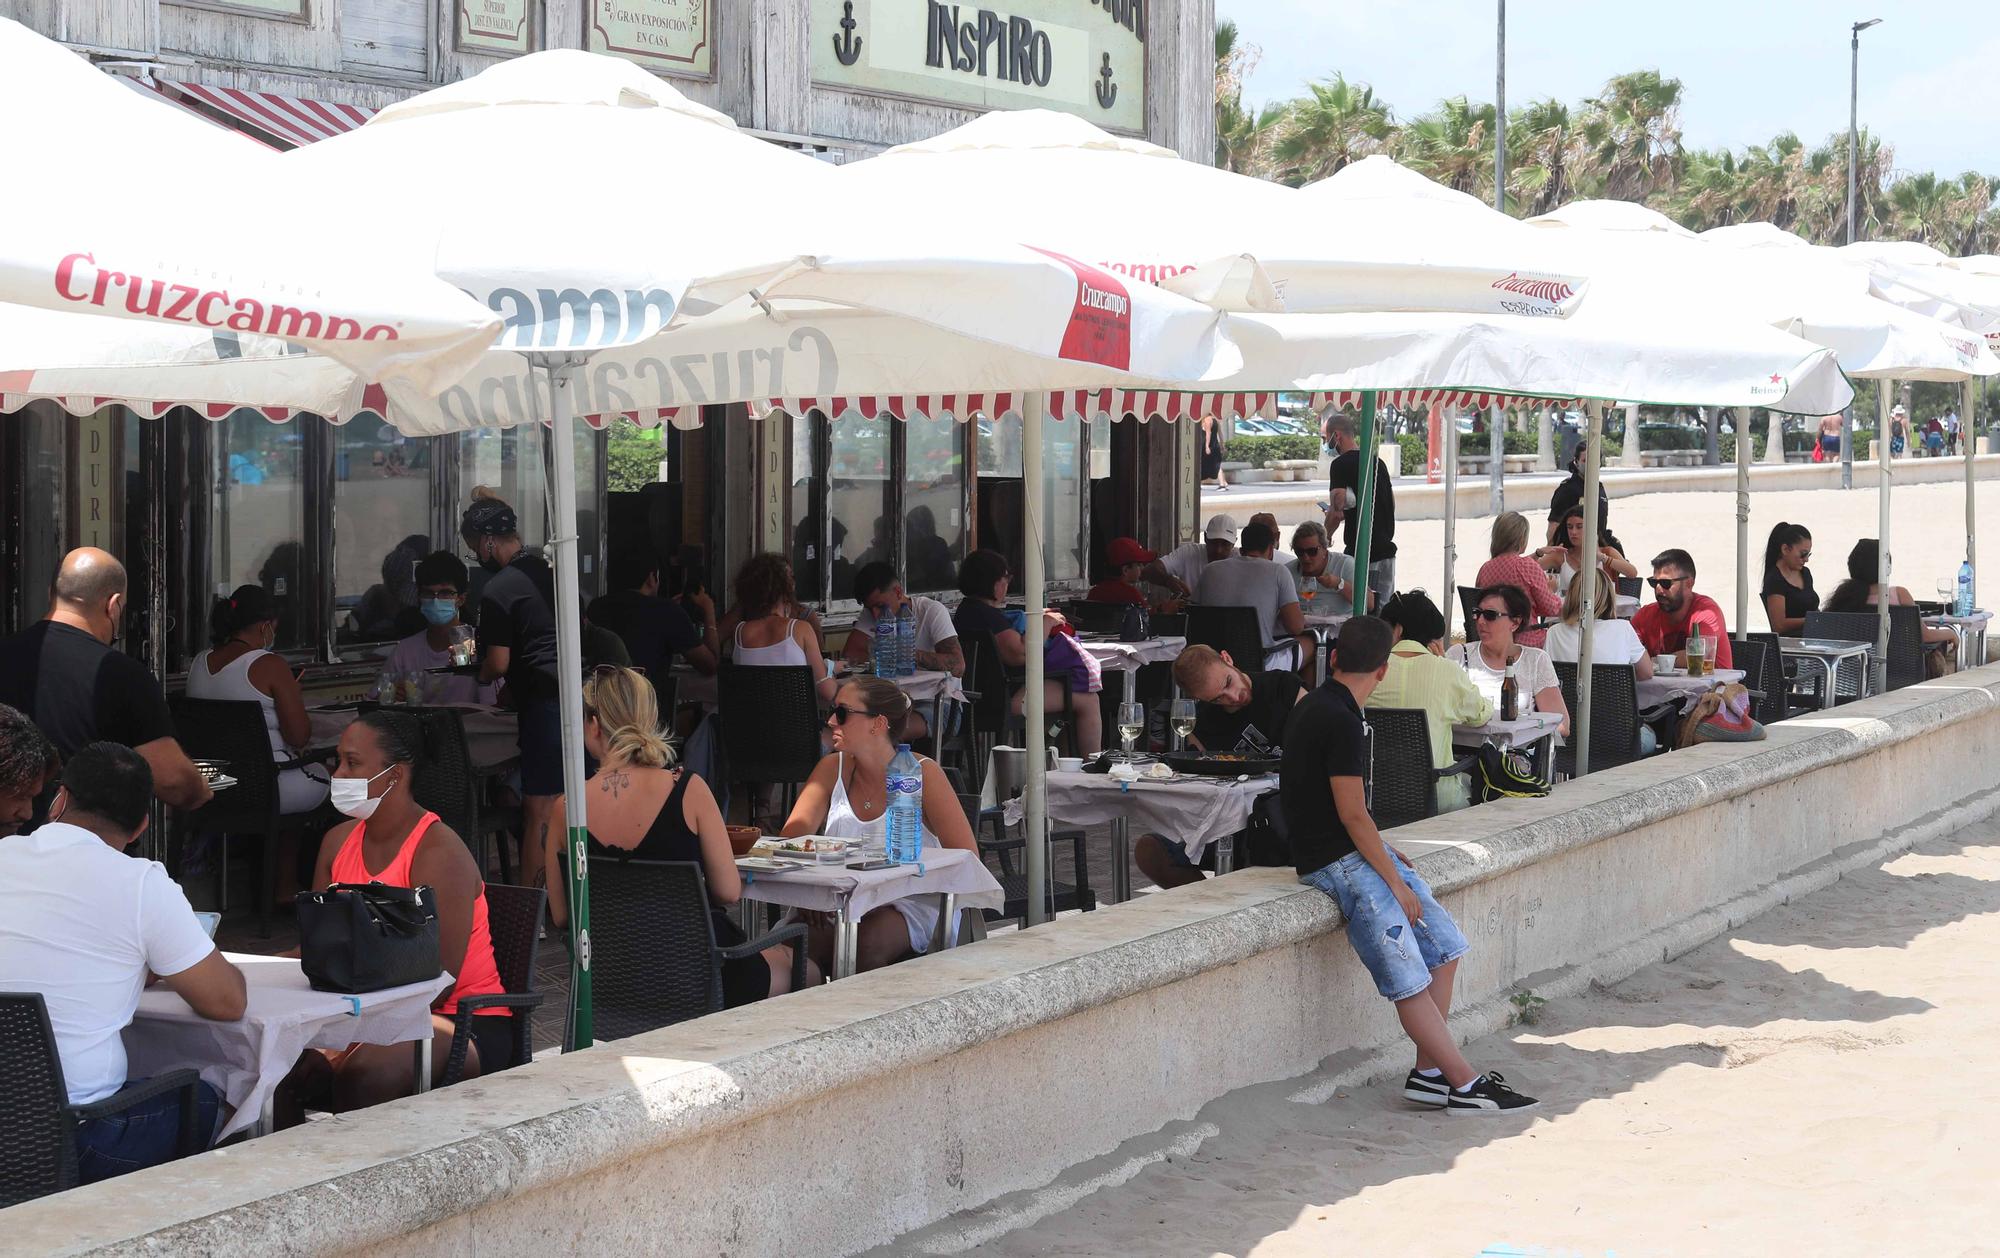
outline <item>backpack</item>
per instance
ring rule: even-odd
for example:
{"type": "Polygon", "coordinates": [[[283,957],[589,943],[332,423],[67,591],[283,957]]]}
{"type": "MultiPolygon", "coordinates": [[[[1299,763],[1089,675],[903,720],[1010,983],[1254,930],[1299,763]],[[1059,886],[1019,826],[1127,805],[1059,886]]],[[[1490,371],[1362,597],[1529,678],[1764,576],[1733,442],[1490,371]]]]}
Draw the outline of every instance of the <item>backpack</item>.
{"type": "Polygon", "coordinates": [[[1471,775],[1475,802],[1482,803],[1508,798],[1542,798],[1550,793],[1551,787],[1533,774],[1523,758],[1505,751],[1491,743],[1483,743],[1476,752],[1477,763],[1471,775]]]}

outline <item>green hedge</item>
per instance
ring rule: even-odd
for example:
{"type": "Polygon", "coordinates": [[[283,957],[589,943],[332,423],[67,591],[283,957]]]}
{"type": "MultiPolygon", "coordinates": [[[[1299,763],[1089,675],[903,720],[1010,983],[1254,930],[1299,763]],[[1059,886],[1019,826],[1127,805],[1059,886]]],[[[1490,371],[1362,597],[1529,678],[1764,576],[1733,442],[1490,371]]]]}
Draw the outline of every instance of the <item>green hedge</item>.
{"type": "Polygon", "coordinates": [[[1254,467],[1260,467],[1271,460],[1304,460],[1317,459],[1322,451],[1321,442],[1316,436],[1301,434],[1284,436],[1260,435],[1234,437],[1225,444],[1224,461],[1247,463],[1254,467]]]}

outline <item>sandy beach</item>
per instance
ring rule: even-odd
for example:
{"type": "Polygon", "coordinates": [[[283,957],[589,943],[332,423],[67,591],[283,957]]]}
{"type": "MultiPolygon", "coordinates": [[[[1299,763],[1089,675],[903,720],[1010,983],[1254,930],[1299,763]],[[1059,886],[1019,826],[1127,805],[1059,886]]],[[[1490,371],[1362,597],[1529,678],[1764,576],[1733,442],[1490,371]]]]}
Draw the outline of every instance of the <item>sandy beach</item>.
{"type": "MultiPolygon", "coordinates": [[[[1699,590],[1715,598],[1733,620],[1736,577],[1736,510],[1733,492],[1649,493],[1610,502],[1610,527],[1645,576],[1651,556],[1672,546],[1687,549],[1697,562],[1699,590]]],[[[1856,540],[1878,536],[1877,495],[1870,489],[1753,492],[1750,501],[1752,630],[1768,628],[1754,595],[1761,583],[1763,546],[1771,528],[1781,520],[1804,524],[1815,537],[1812,569],[1822,598],[1844,578],[1846,555],[1856,540]]],[[[1922,599],[1935,599],[1938,578],[1954,576],[1964,556],[1964,491],[1962,483],[1898,486],[1892,494],[1892,579],[1922,599]]],[[[1401,521],[1398,530],[1398,588],[1421,588],[1436,594],[1443,579],[1443,523],[1437,520],[1401,521]]],[[[1459,520],[1456,583],[1470,585],[1488,556],[1492,517],[1459,520]]],[[[2000,481],[1979,481],[1976,498],[1981,537],[1996,539],[1988,548],[1987,567],[2000,563],[2000,481]]],[[[1531,519],[1531,542],[1545,536],[1549,487],[1528,484],[1509,491],[1508,505],[1531,519]]],[[[1202,518],[1227,509],[1243,524],[1256,507],[1205,494],[1202,518]]],[[[1280,515],[1281,545],[1288,544],[1291,527],[1306,517],[1294,510],[1280,515]]],[[[1987,601],[1997,596],[1993,576],[1979,582],[1987,601]]]]}
{"type": "Polygon", "coordinates": [[[2000,1019],[1990,974],[2000,939],[2000,819],[1988,819],[1751,921],[1699,949],[1580,999],[1543,1005],[1536,1020],[1475,1042],[1467,1054],[1545,1101],[1532,1116],[1453,1119],[1406,1104],[1397,1078],[1342,1091],[1320,1105],[1294,1101],[1311,1077],[1242,1090],[1039,1189],[904,1239],[895,1253],[1304,1257],[1308,1255],[1963,1255],[2000,1253],[2000,1207],[1985,1181],[2000,1170],[2000,1149],[1989,1139],[2000,1081],[1987,1067],[2000,1019]]]}

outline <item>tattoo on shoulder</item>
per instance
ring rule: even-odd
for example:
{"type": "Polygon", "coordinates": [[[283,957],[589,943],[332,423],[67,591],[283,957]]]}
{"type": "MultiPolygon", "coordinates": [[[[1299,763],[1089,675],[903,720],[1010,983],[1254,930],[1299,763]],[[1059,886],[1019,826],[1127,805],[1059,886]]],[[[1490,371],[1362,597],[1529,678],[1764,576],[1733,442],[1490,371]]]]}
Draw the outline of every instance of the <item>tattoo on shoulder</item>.
{"type": "Polygon", "coordinates": [[[603,773],[600,778],[600,791],[609,794],[612,799],[617,799],[623,791],[630,786],[629,774],[623,771],[615,770],[603,773]]]}

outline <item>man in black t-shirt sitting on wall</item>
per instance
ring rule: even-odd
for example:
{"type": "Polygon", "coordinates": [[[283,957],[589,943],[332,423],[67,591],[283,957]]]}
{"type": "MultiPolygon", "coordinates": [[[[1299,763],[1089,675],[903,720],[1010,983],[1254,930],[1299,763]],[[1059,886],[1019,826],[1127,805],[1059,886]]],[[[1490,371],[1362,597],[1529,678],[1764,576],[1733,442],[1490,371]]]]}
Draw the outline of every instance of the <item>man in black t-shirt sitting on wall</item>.
{"type": "Polygon", "coordinates": [[[1371,740],[1362,707],[1386,675],[1393,634],[1387,621],[1363,615],[1343,624],[1331,678],[1295,707],[1283,748],[1280,795],[1299,878],[1339,902],[1349,941],[1383,997],[1394,1003],[1403,1028],[1417,1048],[1416,1064],[1405,1079],[1404,1098],[1427,1107],[1467,1114],[1519,1112],[1537,1103],[1513,1090],[1498,1074],[1477,1072],[1468,1064],[1446,1024],[1457,962],[1469,949],[1465,937],[1406,858],[1384,844],[1365,803],[1371,740]]]}
{"type": "MultiPolygon", "coordinates": [[[[1277,670],[1248,673],[1238,668],[1228,654],[1200,644],[1185,648],[1174,664],[1174,676],[1183,696],[1197,701],[1197,720],[1189,744],[1195,750],[1232,753],[1252,730],[1265,747],[1281,745],[1287,722],[1305,687],[1295,671],[1277,670]]],[[[1203,868],[1214,868],[1213,843],[1199,864],[1189,858],[1182,843],[1151,833],[1140,836],[1134,846],[1134,857],[1142,872],[1162,889],[1201,882],[1203,868]]],[[[1284,865],[1290,860],[1266,800],[1275,805],[1275,795],[1261,796],[1249,828],[1238,836],[1238,865],[1284,865]]]]}
{"type": "MultiPolygon", "coordinates": [[[[53,585],[47,618],[0,644],[0,701],[21,711],[36,723],[65,761],[88,743],[104,740],[133,748],[148,762],[156,798],[173,807],[187,811],[205,804],[214,795],[177,740],[161,684],[142,663],[109,645],[118,637],[127,599],[127,575],[121,563],[106,551],[85,547],[66,554],[53,585]]],[[[38,802],[33,824],[43,819],[56,786],[50,782],[38,802]]]]}

